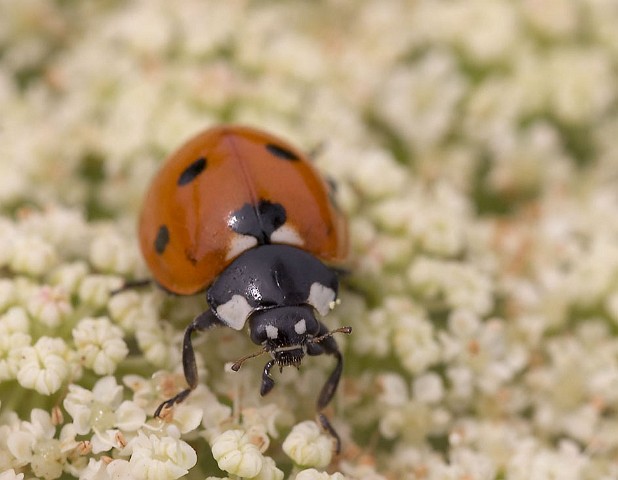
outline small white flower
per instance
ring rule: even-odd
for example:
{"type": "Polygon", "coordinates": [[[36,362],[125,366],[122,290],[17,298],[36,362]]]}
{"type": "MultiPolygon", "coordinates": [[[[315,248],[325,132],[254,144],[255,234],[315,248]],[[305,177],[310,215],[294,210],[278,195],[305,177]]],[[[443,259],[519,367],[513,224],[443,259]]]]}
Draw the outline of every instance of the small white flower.
{"type": "Polygon", "coordinates": [[[39,443],[30,462],[33,473],[39,478],[50,479],[58,478],[62,475],[63,469],[63,465],[66,460],[60,449],[60,442],[55,439],[50,439],[39,443]]]}
{"type": "Polygon", "coordinates": [[[358,167],[350,172],[354,185],[368,197],[373,198],[378,198],[388,196],[400,190],[405,186],[407,178],[406,171],[394,161],[393,157],[382,150],[375,150],[362,153],[362,158],[358,159],[358,167]]]}
{"type": "Polygon", "coordinates": [[[48,439],[52,438],[54,436],[55,430],[50,414],[44,410],[35,408],[31,413],[31,422],[23,422],[22,428],[32,434],[35,438],[48,439]]]}
{"type": "Polygon", "coordinates": [[[15,412],[10,410],[8,410],[3,413],[0,425],[0,465],[4,468],[11,464],[10,456],[7,454],[8,450],[7,439],[10,434],[18,431],[21,427],[21,421],[15,412]]]}
{"type": "MultiPolygon", "coordinates": [[[[91,452],[91,445],[89,441],[83,440],[77,440],[77,434],[75,427],[72,423],[67,423],[62,426],[59,436],[61,451],[66,454],[74,454],[72,453],[85,454],[91,452]]],[[[52,422],[55,424],[59,424],[62,422],[56,422],[52,416],[52,422]]]]}
{"type": "Polygon", "coordinates": [[[481,325],[481,319],[475,313],[462,309],[456,309],[451,312],[448,318],[448,325],[449,329],[456,337],[467,340],[476,337],[479,333],[481,325]]]}
{"type": "Polygon", "coordinates": [[[380,389],[380,393],[378,399],[381,402],[390,407],[399,407],[404,405],[409,401],[408,387],[403,377],[399,375],[390,373],[386,373],[378,376],[378,384],[380,389]]]}
{"type": "Polygon", "coordinates": [[[66,358],[68,354],[68,349],[64,341],[59,338],[41,337],[34,346],[25,347],[20,350],[21,359],[19,365],[19,370],[17,374],[17,379],[21,386],[35,390],[40,393],[45,395],[49,395],[56,392],[66,380],[70,371],[66,358]]]}
{"type": "Polygon", "coordinates": [[[81,320],[72,332],[73,337],[77,351],[84,366],[91,369],[99,375],[108,375],[114,372],[118,363],[120,363],[128,354],[128,348],[123,338],[123,332],[119,327],[114,325],[105,317],[98,318],[88,318],[81,320]]]}
{"type": "Polygon", "coordinates": [[[568,47],[554,49],[549,58],[545,60],[543,72],[546,76],[547,86],[547,95],[553,112],[562,120],[568,123],[574,123],[589,122],[604,112],[616,97],[616,91],[609,53],[603,50],[583,47],[574,48],[568,47]]]}
{"type": "Polygon", "coordinates": [[[28,333],[29,329],[29,322],[26,312],[20,307],[13,307],[0,317],[0,382],[2,381],[16,378],[22,360],[21,349],[31,344],[31,337],[28,333]]]}
{"type": "Polygon", "coordinates": [[[270,444],[270,436],[277,437],[278,433],[275,423],[278,417],[281,413],[280,409],[275,404],[269,404],[259,408],[247,408],[242,410],[242,424],[255,445],[259,447],[263,454],[268,448],[270,444]]]}
{"type": "Polygon", "coordinates": [[[394,409],[394,408],[385,411],[380,417],[379,422],[379,430],[382,436],[387,439],[393,439],[399,436],[406,421],[403,408],[394,409]]]}
{"type": "Polygon", "coordinates": [[[17,298],[15,285],[13,281],[8,279],[0,279],[0,311],[4,311],[15,302],[17,298]]]}
{"type": "Polygon", "coordinates": [[[124,275],[132,272],[136,266],[138,257],[135,251],[135,247],[119,235],[110,230],[99,234],[93,241],[90,247],[90,260],[93,266],[100,271],[108,273],[114,273],[124,275]]]}
{"type": "Polygon", "coordinates": [[[345,480],[344,475],[339,472],[336,472],[332,474],[328,474],[327,472],[321,472],[312,468],[310,469],[301,470],[294,478],[294,480],[345,480]]]}
{"type": "Polygon", "coordinates": [[[506,474],[509,479],[518,480],[525,480],[533,478],[540,478],[544,479],[557,478],[564,480],[574,480],[582,478],[584,469],[590,463],[590,458],[583,454],[573,442],[561,441],[557,450],[542,447],[535,439],[528,439],[517,444],[516,450],[510,459],[506,468],[506,474]]]}
{"type": "Polygon", "coordinates": [[[44,285],[35,291],[34,295],[29,296],[27,308],[31,316],[43,324],[50,327],[56,327],[72,312],[72,308],[68,293],[61,287],[51,287],[48,285],[44,285]]]}
{"type": "Polygon", "coordinates": [[[57,261],[57,253],[52,245],[38,237],[34,236],[22,236],[16,241],[9,266],[15,272],[37,277],[46,273],[54,266],[57,261]]]}
{"type": "Polygon", "coordinates": [[[75,385],[69,385],[69,391],[63,403],[64,407],[72,418],[75,431],[80,435],[86,435],[92,431],[96,434],[92,439],[93,452],[98,453],[122,446],[118,436],[124,432],[133,433],[143,426],[146,420],[146,413],[132,401],[122,401],[123,393],[123,387],[117,384],[114,377],[108,376],[100,379],[91,391],[75,385]]]}
{"type": "Polygon", "coordinates": [[[93,453],[98,453],[108,451],[113,448],[123,449],[128,441],[127,438],[131,438],[138,429],[144,426],[146,416],[144,411],[132,402],[128,401],[123,401],[113,413],[105,418],[106,412],[104,408],[97,411],[91,411],[95,414],[103,414],[102,418],[96,420],[92,427],[95,434],[91,440],[91,445],[93,453]],[[99,429],[107,422],[111,422],[111,427],[104,430],[99,429]]]}
{"type": "Polygon", "coordinates": [[[434,328],[430,321],[421,315],[402,314],[397,323],[394,333],[394,346],[396,354],[399,356],[404,366],[412,373],[418,373],[424,371],[427,367],[436,363],[440,358],[440,348],[438,342],[436,341],[434,328]]]}
{"type": "Polygon", "coordinates": [[[0,480],[23,480],[24,478],[24,474],[22,473],[16,474],[14,469],[11,469],[4,472],[0,473],[0,480]]]}
{"type": "Polygon", "coordinates": [[[470,368],[461,366],[455,366],[457,367],[452,367],[447,370],[446,375],[450,384],[449,395],[460,402],[470,399],[473,394],[474,386],[474,374],[470,368]]]}
{"type": "Polygon", "coordinates": [[[44,240],[57,248],[58,252],[71,256],[78,254],[83,256],[84,250],[84,246],[89,244],[86,234],[86,225],[81,210],[76,208],[71,209],[52,206],[41,211],[28,211],[20,220],[20,227],[25,233],[39,236],[44,240]]]}
{"type": "Polygon", "coordinates": [[[202,421],[203,415],[203,410],[193,402],[193,404],[183,403],[174,407],[173,418],[173,422],[177,427],[180,433],[183,434],[190,432],[198,428],[202,421]]]}
{"type": "MultiPolygon", "coordinates": [[[[0,267],[5,267],[10,263],[14,246],[19,235],[15,225],[6,218],[0,218],[0,267]]],[[[0,174],[5,172],[0,169],[0,174]]]]}
{"type": "Polygon", "coordinates": [[[111,460],[97,460],[93,458],[89,458],[88,464],[79,474],[80,480],[132,480],[138,477],[133,476],[130,470],[129,461],[121,459],[111,460]]]}
{"type": "Polygon", "coordinates": [[[101,428],[106,428],[113,424],[113,413],[120,404],[122,400],[122,387],[117,385],[114,377],[109,376],[101,379],[97,382],[91,391],[77,385],[69,385],[69,391],[63,403],[64,407],[73,419],[73,424],[78,434],[83,435],[87,434],[91,431],[92,427],[101,428]]]}
{"type": "Polygon", "coordinates": [[[122,459],[116,459],[107,464],[106,470],[107,474],[114,480],[132,480],[137,477],[132,474],[131,467],[129,461],[122,459]]]}
{"type": "Polygon", "coordinates": [[[251,443],[250,437],[242,430],[227,430],[215,438],[212,444],[212,454],[221,469],[231,474],[249,478],[254,477],[259,474],[262,469],[264,462],[264,458],[255,444],[251,443]]]}
{"type": "Polygon", "coordinates": [[[147,436],[140,431],[137,436],[131,443],[132,453],[129,462],[130,472],[135,479],[153,480],[176,479],[186,475],[190,469],[198,462],[196,452],[184,441],[170,437],[160,438],[154,435],[147,436]]]}
{"type": "MultiPolygon", "coordinates": [[[[203,409],[202,421],[202,425],[204,429],[203,436],[210,444],[229,427],[233,412],[231,407],[218,401],[216,396],[211,391],[207,391],[202,395],[198,395],[199,402],[197,404],[203,409]]],[[[195,392],[200,392],[201,387],[199,385],[195,392]]]]}
{"type": "Polygon", "coordinates": [[[11,308],[5,313],[0,316],[0,328],[4,334],[21,333],[29,333],[30,322],[26,311],[21,307],[16,306],[11,308]]]}
{"type": "Polygon", "coordinates": [[[420,257],[412,264],[408,271],[408,278],[414,291],[429,301],[443,301],[452,308],[468,309],[479,314],[486,314],[493,307],[493,287],[489,277],[470,264],[461,262],[438,260],[426,257],[420,257]]]}
{"type": "Polygon", "coordinates": [[[420,150],[428,149],[439,143],[446,134],[454,121],[456,106],[466,91],[467,80],[459,71],[455,57],[448,51],[435,49],[430,51],[412,66],[399,66],[389,75],[381,89],[377,104],[379,111],[404,139],[420,150]]]}
{"type": "Polygon", "coordinates": [[[127,290],[118,293],[112,296],[107,306],[110,317],[113,321],[127,331],[134,332],[139,322],[145,322],[144,318],[148,318],[154,323],[158,320],[157,310],[158,306],[151,306],[152,302],[149,295],[143,296],[133,290],[127,290]]]}
{"type": "Polygon", "coordinates": [[[30,464],[34,475],[48,479],[58,478],[62,474],[63,455],[60,449],[60,440],[54,439],[55,429],[48,413],[40,409],[33,409],[31,413],[31,422],[21,422],[20,428],[8,434],[6,440],[9,451],[21,465],[30,464]]]}
{"type": "Polygon", "coordinates": [[[470,478],[482,480],[491,480],[496,478],[496,466],[490,457],[484,453],[474,451],[461,448],[463,449],[452,449],[450,456],[450,464],[445,469],[444,475],[449,475],[453,478],[470,478]]]}
{"type": "MultiPolygon", "coordinates": [[[[158,367],[165,367],[170,364],[178,363],[180,359],[178,350],[177,343],[170,341],[170,337],[175,334],[182,335],[182,333],[175,332],[169,322],[163,321],[159,321],[155,318],[150,318],[146,317],[137,322],[135,326],[135,336],[139,347],[148,362],[158,367]]],[[[196,357],[200,356],[196,351],[196,357]]]]}
{"type": "Polygon", "coordinates": [[[332,458],[333,448],[333,439],[321,430],[317,423],[310,421],[304,421],[294,426],[292,430],[285,440],[282,446],[284,451],[297,465],[304,466],[311,466],[321,468],[327,466],[330,462],[332,458]]]}
{"type": "Polygon", "coordinates": [[[76,293],[82,280],[88,273],[88,267],[86,263],[81,261],[77,261],[73,263],[63,263],[53,270],[49,277],[50,283],[62,289],[69,294],[76,293]]]}
{"type": "Polygon", "coordinates": [[[444,386],[441,377],[435,373],[426,373],[414,379],[413,388],[414,398],[423,403],[431,404],[435,404],[441,401],[444,395],[444,386]]]}
{"type": "Polygon", "coordinates": [[[265,456],[267,457],[263,457],[263,464],[259,474],[251,478],[251,480],[282,480],[284,476],[283,471],[276,467],[274,460],[270,457],[265,456]]]}
{"type": "Polygon", "coordinates": [[[108,464],[102,460],[97,460],[94,458],[89,458],[88,465],[80,473],[80,480],[109,480],[110,475],[107,469],[108,464]]]}
{"type": "Polygon", "coordinates": [[[79,288],[79,296],[81,301],[95,308],[103,308],[109,300],[112,291],[121,286],[122,281],[119,277],[115,277],[103,275],[92,274],[86,276],[81,282],[79,288]]]}
{"type": "Polygon", "coordinates": [[[521,4],[524,17],[535,29],[538,33],[544,36],[557,37],[567,36],[575,31],[581,18],[580,13],[579,5],[568,0],[545,0],[541,1],[531,0],[525,0],[521,4]]]}
{"type": "MultiPolygon", "coordinates": [[[[139,407],[145,407],[150,404],[157,395],[155,382],[135,374],[122,376],[122,383],[133,392],[133,400],[139,407]]],[[[153,379],[159,374],[154,374],[153,379]]]]}
{"type": "MultiPolygon", "coordinates": [[[[390,354],[392,329],[392,323],[388,321],[387,314],[384,309],[378,308],[364,314],[363,328],[362,332],[356,332],[351,338],[355,351],[362,355],[370,354],[382,358],[390,354]]],[[[349,299],[345,299],[342,305],[347,311],[349,299]]],[[[342,316],[345,319],[345,312],[337,311],[336,315],[342,316]]]]}
{"type": "Polygon", "coordinates": [[[32,461],[32,445],[35,441],[29,433],[21,431],[13,431],[6,438],[8,450],[19,466],[24,465],[32,461]]]}

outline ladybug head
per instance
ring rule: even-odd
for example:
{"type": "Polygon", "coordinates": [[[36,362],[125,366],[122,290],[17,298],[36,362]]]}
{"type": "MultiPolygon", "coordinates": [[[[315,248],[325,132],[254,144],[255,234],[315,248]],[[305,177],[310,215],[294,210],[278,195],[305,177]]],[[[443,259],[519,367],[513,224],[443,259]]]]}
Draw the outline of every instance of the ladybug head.
{"type": "Polygon", "coordinates": [[[298,306],[286,306],[274,307],[256,311],[249,317],[250,336],[253,342],[264,347],[264,351],[270,353],[277,365],[281,367],[290,365],[299,366],[306,352],[307,345],[318,333],[320,328],[312,307],[304,305],[298,306]]]}

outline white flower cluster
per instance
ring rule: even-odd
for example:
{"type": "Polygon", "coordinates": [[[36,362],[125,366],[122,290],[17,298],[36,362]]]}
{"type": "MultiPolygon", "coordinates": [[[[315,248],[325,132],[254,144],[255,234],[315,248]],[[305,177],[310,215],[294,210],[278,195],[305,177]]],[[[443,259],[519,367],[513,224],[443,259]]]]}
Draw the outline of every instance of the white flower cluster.
{"type": "Polygon", "coordinates": [[[0,459],[0,479],[232,478],[308,480],[461,479],[616,479],[618,475],[618,207],[618,12],[614,0],[329,0],[318,2],[262,0],[136,0],[98,3],[37,0],[0,0],[0,459]],[[332,439],[313,421],[315,398],[333,364],[309,358],[300,372],[283,370],[267,403],[259,397],[260,366],[231,374],[222,365],[245,355],[249,342],[236,332],[217,331],[195,341],[200,384],[185,402],[153,419],[156,406],[185,387],[181,364],[182,334],[189,320],[206,307],[203,298],[170,298],[154,287],[110,294],[127,280],[148,277],[137,248],[135,224],[147,181],[170,151],[201,128],[227,121],[250,124],[282,135],[315,154],[315,164],[338,183],[337,201],[350,218],[351,274],[342,279],[341,300],[327,324],[353,325],[354,334],[339,341],[346,359],[342,383],[327,414],[342,437],[343,453],[334,456],[332,439]]]}

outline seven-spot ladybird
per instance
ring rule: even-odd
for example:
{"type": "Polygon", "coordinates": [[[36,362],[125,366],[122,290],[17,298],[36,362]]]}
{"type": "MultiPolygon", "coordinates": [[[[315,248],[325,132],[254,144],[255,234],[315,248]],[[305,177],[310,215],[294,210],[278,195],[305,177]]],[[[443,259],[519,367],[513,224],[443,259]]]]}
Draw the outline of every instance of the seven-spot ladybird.
{"type": "Polygon", "coordinates": [[[336,206],[331,188],[319,175],[305,155],[279,138],[263,131],[241,126],[219,126],[205,131],[192,138],[168,159],[154,179],[146,197],[139,224],[139,236],[141,251],[156,282],[166,290],[175,294],[188,295],[207,289],[208,310],[197,316],[185,330],[183,345],[183,366],[188,388],[161,404],[155,414],[184,400],[197,385],[198,375],[191,339],[192,333],[220,325],[242,330],[247,323],[251,341],[263,347],[258,353],[246,356],[233,365],[235,371],[247,359],[265,352],[273,358],[265,364],[262,376],[261,395],[267,394],[275,385],[270,373],[273,366],[299,366],[305,354],[313,356],[325,353],[336,357],[336,366],[318,396],[317,409],[321,424],[336,439],[336,451],[341,446],[338,436],[322,412],[335,393],[342,371],[342,356],[332,336],[334,332],[351,332],[349,326],[331,331],[317,317],[326,315],[335,305],[338,292],[338,269],[348,254],[347,221],[336,206]]]}

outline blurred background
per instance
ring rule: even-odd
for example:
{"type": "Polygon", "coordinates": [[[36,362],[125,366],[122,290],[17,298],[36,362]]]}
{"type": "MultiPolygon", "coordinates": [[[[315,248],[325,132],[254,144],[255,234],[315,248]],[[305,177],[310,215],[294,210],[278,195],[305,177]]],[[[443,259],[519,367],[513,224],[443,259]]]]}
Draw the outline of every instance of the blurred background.
{"type": "MultiPolygon", "coordinates": [[[[131,278],[144,272],[135,252],[135,222],[148,181],[170,152],[198,131],[221,122],[244,123],[271,131],[308,151],[318,151],[315,164],[338,183],[339,202],[350,217],[352,241],[351,275],[344,283],[341,307],[333,313],[334,322],[353,325],[354,333],[346,342],[346,374],[334,416],[344,442],[344,454],[330,466],[354,479],[597,479],[618,477],[618,189],[618,3],[614,0],[225,0],[105,0],[91,3],[72,0],[0,0],[0,211],[4,216],[0,231],[26,210],[72,209],[88,225],[104,225],[116,235],[109,245],[132,245],[131,256],[123,265],[96,261],[96,254],[83,247],[95,268],[131,278]]],[[[5,278],[20,270],[0,251],[5,278]]],[[[274,455],[287,474],[293,467],[280,453],[274,455]]],[[[172,367],[174,357],[167,362],[151,360],[157,368],[172,367]]],[[[197,476],[210,472],[211,458],[197,476]]],[[[289,382],[283,391],[298,392],[289,382]]]]}

